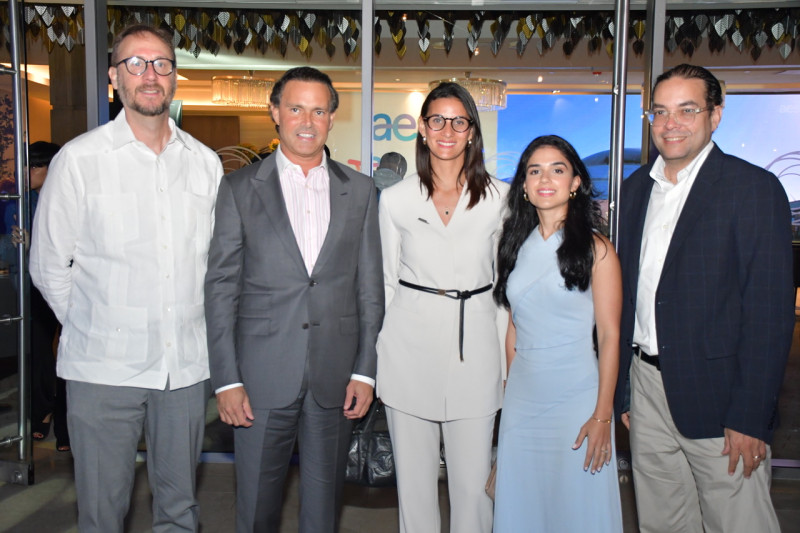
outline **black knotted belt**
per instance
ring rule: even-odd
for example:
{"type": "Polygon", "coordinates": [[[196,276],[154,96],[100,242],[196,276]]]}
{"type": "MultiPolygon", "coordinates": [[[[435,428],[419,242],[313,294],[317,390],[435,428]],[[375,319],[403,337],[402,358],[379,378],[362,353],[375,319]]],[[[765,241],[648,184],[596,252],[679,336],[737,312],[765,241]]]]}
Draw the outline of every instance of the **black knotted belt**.
{"type": "Polygon", "coordinates": [[[464,311],[465,301],[474,296],[488,291],[493,287],[492,283],[474,290],[462,290],[449,289],[449,290],[427,287],[408,282],[401,279],[399,281],[400,285],[423,292],[437,295],[460,301],[459,330],[459,346],[460,358],[463,363],[464,311]]]}

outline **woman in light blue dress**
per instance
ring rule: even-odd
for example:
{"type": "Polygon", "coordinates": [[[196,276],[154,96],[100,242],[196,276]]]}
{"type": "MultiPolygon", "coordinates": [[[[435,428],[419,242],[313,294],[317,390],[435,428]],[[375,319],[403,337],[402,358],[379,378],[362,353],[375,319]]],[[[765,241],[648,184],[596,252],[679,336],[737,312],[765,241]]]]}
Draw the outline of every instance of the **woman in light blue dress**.
{"type": "Polygon", "coordinates": [[[555,532],[622,532],[622,519],[613,440],[612,405],[618,365],[618,344],[621,301],[620,266],[612,244],[597,231],[600,218],[588,172],[571,144],[558,136],[537,137],[523,153],[508,196],[509,216],[505,222],[499,248],[496,300],[511,310],[506,346],[509,371],[500,426],[498,450],[494,533],[555,532]],[[592,339],[595,323],[597,330],[597,353],[592,339]]]}

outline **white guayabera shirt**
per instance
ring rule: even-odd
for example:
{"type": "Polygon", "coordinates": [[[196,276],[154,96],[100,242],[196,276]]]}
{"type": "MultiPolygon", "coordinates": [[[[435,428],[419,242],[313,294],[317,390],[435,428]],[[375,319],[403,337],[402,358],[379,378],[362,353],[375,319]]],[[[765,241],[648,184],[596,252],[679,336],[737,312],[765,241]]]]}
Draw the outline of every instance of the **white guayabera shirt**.
{"type": "Polygon", "coordinates": [[[98,384],[163,389],[168,382],[172,390],[192,385],[209,377],[203,290],[216,194],[223,171],[218,155],[170,122],[171,137],[161,154],[156,154],[135,138],[122,111],[116,119],[67,143],[51,163],[35,217],[30,269],[31,276],[63,326],[57,365],[59,377],[98,384]]]}

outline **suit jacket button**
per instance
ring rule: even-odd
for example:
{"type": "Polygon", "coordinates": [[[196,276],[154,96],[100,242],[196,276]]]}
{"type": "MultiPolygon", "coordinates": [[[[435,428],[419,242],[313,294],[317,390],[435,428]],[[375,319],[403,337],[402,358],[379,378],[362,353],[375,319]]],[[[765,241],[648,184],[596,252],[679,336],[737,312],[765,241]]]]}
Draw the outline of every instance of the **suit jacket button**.
{"type": "Polygon", "coordinates": [[[309,329],[309,324],[307,323],[305,323],[302,325],[302,329],[309,329]]]}
{"type": "Polygon", "coordinates": [[[316,281],[312,279],[309,284],[312,288],[313,287],[317,285],[317,282],[316,281]]]}

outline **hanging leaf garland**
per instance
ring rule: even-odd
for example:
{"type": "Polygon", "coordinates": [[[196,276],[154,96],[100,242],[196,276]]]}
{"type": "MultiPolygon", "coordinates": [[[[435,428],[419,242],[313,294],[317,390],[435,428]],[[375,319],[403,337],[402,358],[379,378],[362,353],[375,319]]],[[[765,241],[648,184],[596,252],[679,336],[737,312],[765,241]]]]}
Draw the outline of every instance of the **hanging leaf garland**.
{"type": "MultiPolygon", "coordinates": [[[[241,54],[250,48],[262,54],[275,53],[285,56],[290,46],[310,58],[315,47],[321,47],[330,59],[335,55],[339,38],[344,52],[349,59],[357,58],[360,42],[361,12],[341,10],[273,10],[119,6],[109,6],[107,12],[109,45],[120,28],[135,22],[158,26],[172,33],[175,46],[196,55],[206,52],[216,55],[225,47],[241,54]]],[[[478,51],[483,24],[488,21],[491,34],[489,45],[493,54],[498,55],[510,31],[514,28],[514,48],[518,56],[523,56],[532,40],[539,54],[547,53],[561,43],[560,50],[569,58],[585,38],[588,53],[593,54],[605,49],[610,55],[615,37],[614,13],[609,11],[542,12],[452,11],[420,11],[413,14],[419,31],[415,44],[423,61],[427,61],[438,42],[447,54],[451,51],[457,28],[462,28],[470,58],[478,51]],[[443,35],[430,35],[431,21],[437,19],[443,23],[443,35]]],[[[765,49],[775,49],[784,60],[800,52],[800,8],[760,8],[707,11],[669,11],[666,17],[664,46],[669,53],[680,53],[690,58],[704,44],[713,53],[722,53],[728,45],[757,61],[765,49]]],[[[20,18],[27,34],[34,40],[42,39],[49,52],[58,45],[69,51],[84,43],[85,33],[82,5],[26,4],[20,8],[20,18]]],[[[401,11],[376,11],[374,20],[375,40],[372,45],[376,55],[381,53],[381,35],[383,24],[388,27],[398,57],[403,58],[407,50],[406,25],[401,11]]],[[[645,12],[631,11],[628,34],[634,54],[642,54],[647,33],[645,12]]],[[[0,39],[8,49],[8,5],[0,5],[0,20],[4,26],[0,39]]]]}

